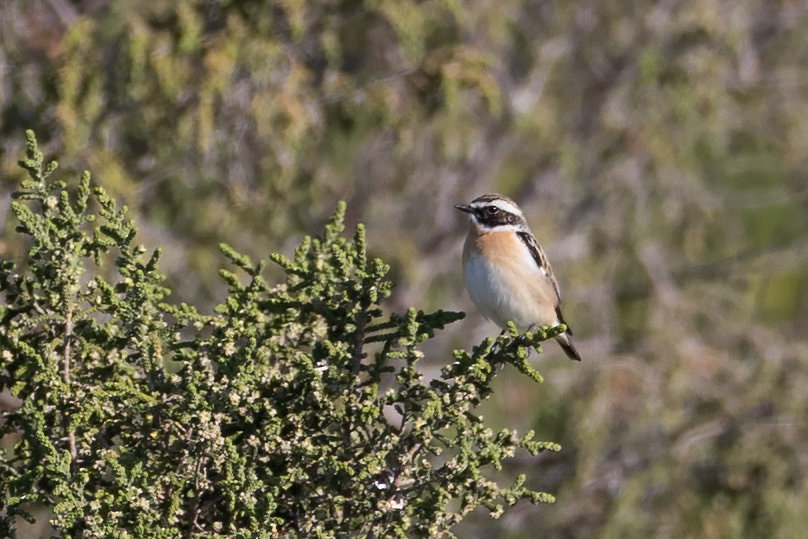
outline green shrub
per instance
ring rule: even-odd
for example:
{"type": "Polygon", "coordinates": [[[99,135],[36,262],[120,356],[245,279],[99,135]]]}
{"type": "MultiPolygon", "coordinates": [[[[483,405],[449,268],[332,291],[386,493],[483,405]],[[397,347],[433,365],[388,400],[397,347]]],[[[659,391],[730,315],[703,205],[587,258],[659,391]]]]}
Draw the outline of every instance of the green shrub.
{"type": "Polygon", "coordinates": [[[517,337],[515,330],[467,351],[456,351],[437,379],[425,381],[417,368],[421,343],[464,314],[444,311],[384,315],[379,305],[390,293],[384,262],[367,259],[364,228],[359,225],[352,240],[341,237],[345,207],[342,203],[320,239],[305,238],[291,260],[275,253],[269,257],[285,271],[286,282],[272,287],[260,276],[264,267],[222,245],[222,251],[240,272],[221,271],[231,291],[213,315],[203,315],[189,305],[168,305],[157,267],[160,250],[144,259],[145,248],[135,243],[136,227],[101,188],[92,189],[86,172],[74,196],[69,195],[64,182],[48,180],[57,164],[46,165],[30,131],[26,161],[20,162],[30,176],[13,196],[17,231],[29,237],[30,246],[24,271],[5,260],[0,267],[0,389],[7,388],[23,402],[17,410],[3,412],[0,432],[10,449],[0,455],[0,536],[15,537],[15,518],[27,518],[44,506],[52,512],[51,525],[64,537],[438,537],[477,506],[487,507],[495,517],[516,501],[553,502],[553,496],[524,488],[524,476],[509,486],[500,486],[489,474],[520,447],[532,453],[560,449],[557,444],[531,441],[532,431],[521,437],[511,431],[493,432],[474,409],[491,394],[491,382],[502,365],[509,363],[539,382],[542,378],[526,364],[528,348],[556,334],[554,329],[517,337]],[[393,422],[384,416],[391,408],[399,415],[393,422]]]}

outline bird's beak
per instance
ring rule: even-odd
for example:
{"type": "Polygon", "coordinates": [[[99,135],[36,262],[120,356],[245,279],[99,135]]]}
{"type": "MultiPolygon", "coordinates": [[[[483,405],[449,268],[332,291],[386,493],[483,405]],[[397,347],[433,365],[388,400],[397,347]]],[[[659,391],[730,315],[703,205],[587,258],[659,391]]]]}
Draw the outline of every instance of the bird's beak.
{"type": "Polygon", "coordinates": [[[463,212],[468,213],[472,213],[475,211],[474,210],[471,206],[467,205],[459,204],[455,206],[455,208],[463,212]]]}

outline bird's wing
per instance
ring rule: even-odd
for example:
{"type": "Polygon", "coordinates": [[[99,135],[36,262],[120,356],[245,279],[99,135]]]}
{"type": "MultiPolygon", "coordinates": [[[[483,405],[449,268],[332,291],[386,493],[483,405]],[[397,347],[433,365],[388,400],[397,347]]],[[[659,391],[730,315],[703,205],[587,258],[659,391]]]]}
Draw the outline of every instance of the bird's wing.
{"type": "MultiPolygon", "coordinates": [[[[563,317],[563,315],[561,309],[560,303],[556,306],[555,310],[557,317],[558,321],[562,324],[564,324],[567,328],[566,333],[568,333],[571,337],[573,334],[573,332],[569,325],[566,322],[563,317]]],[[[580,360],[580,358],[577,359],[580,360]]]]}
{"type": "Polygon", "coordinates": [[[561,295],[559,286],[544,252],[538,242],[532,234],[527,232],[516,232],[519,238],[528,249],[534,261],[551,285],[555,292],[557,300],[555,308],[556,315],[559,322],[567,326],[567,334],[572,335],[572,331],[567,324],[564,319],[561,308],[561,295]]]}
{"type": "MultiPolygon", "coordinates": [[[[519,238],[528,249],[537,266],[552,286],[555,292],[557,300],[557,305],[560,306],[561,300],[560,290],[550,265],[543,250],[533,235],[528,232],[516,232],[519,238]]],[[[560,312],[559,313],[559,320],[561,320],[560,312]]],[[[560,311],[560,307],[556,309],[560,311]]]]}

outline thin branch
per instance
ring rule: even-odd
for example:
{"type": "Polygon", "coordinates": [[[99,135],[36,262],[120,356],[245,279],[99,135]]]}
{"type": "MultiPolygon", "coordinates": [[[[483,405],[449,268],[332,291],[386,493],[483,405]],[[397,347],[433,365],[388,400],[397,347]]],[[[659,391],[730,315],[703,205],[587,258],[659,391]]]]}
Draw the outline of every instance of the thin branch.
{"type": "Polygon", "coordinates": [[[201,511],[200,501],[202,495],[199,488],[199,474],[202,462],[202,458],[197,456],[194,472],[194,486],[195,494],[193,512],[193,518],[189,525],[186,534],[186,539],[191,539],[196,528],[197,529],[204,532],[204,530],[198,523],[198,517],[201,511]]]}
{"type": "Polygon", "coordinates": [[[357,319],[357,328],[355,332],[355,342],[352,354],[352,362],[351,366],[353,374],[355,375],[359,373],[361,367],[361,363],[365,338],[365,331],[368,315],[363,311],[358,314],[357,319]]]}
{"type": "MultiPolygon", "coordinates": [[[[65,321],[65,342],[63,362],[63,376],[69,396],[70,394],[70,374],[71,366],[70,362],[72,333],[72,309],[69,308],[66,314],[65,321]]],[[[77,457],[77,450],[74,430],[70,430],[68,433],[69,447],[70,452],[73,462],[77,457]]],[[[70,420],[65,417],[65,428],[67,428],[70,420]]]]}

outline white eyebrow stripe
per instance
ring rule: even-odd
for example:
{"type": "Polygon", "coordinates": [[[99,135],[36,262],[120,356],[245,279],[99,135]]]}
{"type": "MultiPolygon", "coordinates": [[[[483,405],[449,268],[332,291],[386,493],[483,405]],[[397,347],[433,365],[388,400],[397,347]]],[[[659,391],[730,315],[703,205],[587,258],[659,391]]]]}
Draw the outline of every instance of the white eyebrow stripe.
{"type": "Polygon", "coordinates": [[[523,217],[521,210],[515,205],[507,201],[503,200],[495,200],[488,202],[480,202],[471,205],[475,208],[482,208],[488,206],[496,206],[501,210],[518,216],[523,217]]]}

